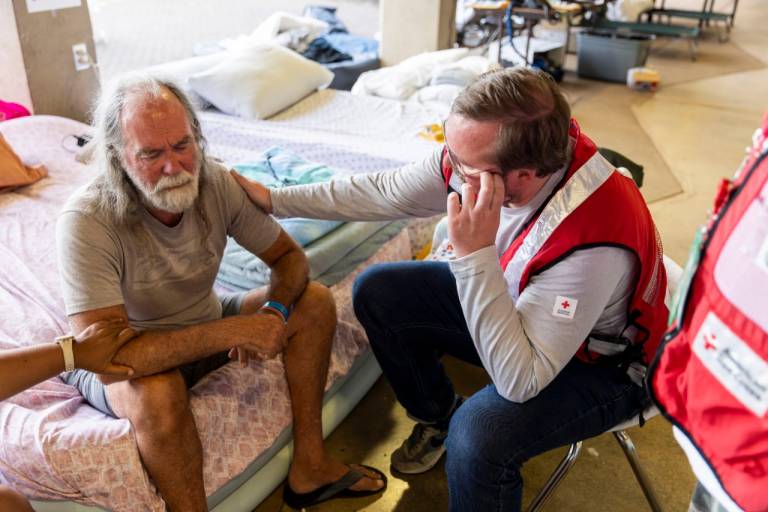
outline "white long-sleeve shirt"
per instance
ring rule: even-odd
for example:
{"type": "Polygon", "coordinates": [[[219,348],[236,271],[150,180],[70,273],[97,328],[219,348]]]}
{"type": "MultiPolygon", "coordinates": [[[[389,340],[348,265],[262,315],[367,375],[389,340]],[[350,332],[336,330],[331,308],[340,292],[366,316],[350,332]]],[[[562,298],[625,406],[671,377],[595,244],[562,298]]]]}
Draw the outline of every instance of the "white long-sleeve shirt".
{"type": "MultiPolygon", "coordinates": [[[[545,201],[566,171],[562,170],[553,175],[538,194],[527,204],[518,208],[503,208],[495,244],[450,262],[467,325],[484,366],[501,396],[516,402],[523,402],[535,396],[555,378],[590,334],[619,335],[626,324],[626,312],[632,293],[637,264],[634,255],[623,249],[612,247],[599,247],[576,251],[548,269],[534,276],[518,298],[514,301],[499,261],[518,229],[545,201]],[[556,307],[565,297],[569,302],[569,315],[563,315],[556,307]]],[[[408,165],[391,172],[356,175],[327,183],[290,187],[272,191],[272,203],[275,215],[344,220],[378,220],[411,217],[427,217],[446,212],[446,189],[440,166],[440,150],[421,163],[408,165]]]]}

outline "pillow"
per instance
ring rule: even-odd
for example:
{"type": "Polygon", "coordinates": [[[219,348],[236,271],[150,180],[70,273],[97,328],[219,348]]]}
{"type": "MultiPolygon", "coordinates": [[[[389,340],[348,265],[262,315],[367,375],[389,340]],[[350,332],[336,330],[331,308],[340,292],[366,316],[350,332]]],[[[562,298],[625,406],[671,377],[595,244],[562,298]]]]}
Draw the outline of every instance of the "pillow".
{"type": "Polygon", "coordinates": [[[290,106],[320,88],[327,87],[333,79],[333,73],[322,66],[301,56],[293,51],[278,45],[270,44],[259,44],[233,53],[223,62],[204,72],[191,76],[189,82],[194,91],[224,113],[252,119],[265,119],[290,106]]]}
{"type": "Polygon", "coordinates": [[[179,86],[192,102],[203,108],[207,106],[206,102],[196,94],[189,84],[189,77],[209,69],[220,63],[224,59],[225,53],[216,53],[169,62],[143,69],[142,72],[159,79],[170,81],[179,86]]]}
{"type": "Polygon", "coordinates": [[[0,192],[8,190],[17,187],[31,184],[47,176],[47,171],[44,166],[40,165],[34,166],[28,166],[24,165],[19,157],[13,150],[0,133],[0,192]]]}

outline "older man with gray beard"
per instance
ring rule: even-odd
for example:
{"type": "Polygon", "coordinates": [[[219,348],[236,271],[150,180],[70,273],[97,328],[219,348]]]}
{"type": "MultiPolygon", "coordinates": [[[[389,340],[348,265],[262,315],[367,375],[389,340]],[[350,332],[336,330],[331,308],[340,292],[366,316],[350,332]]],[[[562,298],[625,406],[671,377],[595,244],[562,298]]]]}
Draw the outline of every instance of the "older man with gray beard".
{"type": "Polygon", "coordinates": [[[287,501],[300,505],[326,499],[339,492],[356,495],[380,491],[385,484],[383,475],[367,467],[349,467],[327,455],[322,439],[321,406],[335,324],[335,308],[329,290],[308,280],[308,265],[304,253],[271,217],[253,205],[223,167],[207,157],[198,120],[188,100],[174,85],[142,76],[121,79],[101,100],[96,112],[95,154],[101,174],[72,196],[63,210],[57,225],[57,247],[67,312],[75,333],[97,320],[117,317],[126,319],[141,334],[118,351],[114,363],[132,367],[132,377],[122,380],[78,370],[67,375],[68,382],[78,387],[88,401],[103,413],[131,420],[142,460],[170,510],[189,511],[207,510],[202,473],[202,451],[186,390],[204,375],[236,357],[243,365],[249,357],[270,358],[282,354],[292,402],[295,453],[285,490],[287,501]],[[270,287],[220,298],[213,287],[228,235],[267,263],[273,272],[270,287]]]}

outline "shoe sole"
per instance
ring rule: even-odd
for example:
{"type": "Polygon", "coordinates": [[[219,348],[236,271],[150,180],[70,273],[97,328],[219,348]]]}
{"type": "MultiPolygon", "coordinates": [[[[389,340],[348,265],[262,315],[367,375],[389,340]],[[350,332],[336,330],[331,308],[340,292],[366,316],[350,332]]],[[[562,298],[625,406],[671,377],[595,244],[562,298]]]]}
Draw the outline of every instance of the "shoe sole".
{"type": "Polygon", "coordinates": [[[427,472],[436,466],[446,451],[445,446],[441,447],[439,455],[430,463],[426,464],[418,464],[414,463],[414,466],[391,463],[391,468],[399,473],[406,474],[419,474],[427,472]]]}

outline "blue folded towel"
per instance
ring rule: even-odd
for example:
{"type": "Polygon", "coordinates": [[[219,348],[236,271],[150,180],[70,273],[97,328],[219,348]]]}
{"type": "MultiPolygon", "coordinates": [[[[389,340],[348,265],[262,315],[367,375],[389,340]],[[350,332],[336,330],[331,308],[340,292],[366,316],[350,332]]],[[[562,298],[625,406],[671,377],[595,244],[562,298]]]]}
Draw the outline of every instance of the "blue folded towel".
{"type": "MultiPolygon", "coordinates": [[[[300,157],[279,147],[272,147],[263,153],[262,158],[253,162],[237,164],[233,166],[237,172],[244,176],[257,181],[270,188],[278,188],[329,181],[338,173],[325,165],[308,162],[300,157]]],[[[339,221],[317,220],[296,218],[278,220],[284,229],[300,246],[304,247],[339,227],[343,222],[339,221]]]]}

